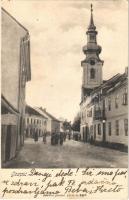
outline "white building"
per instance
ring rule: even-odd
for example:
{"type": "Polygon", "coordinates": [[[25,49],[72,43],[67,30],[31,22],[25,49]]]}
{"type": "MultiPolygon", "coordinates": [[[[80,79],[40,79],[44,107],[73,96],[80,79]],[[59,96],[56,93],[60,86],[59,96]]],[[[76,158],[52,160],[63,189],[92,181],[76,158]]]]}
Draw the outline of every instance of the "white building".
{"type": "Polygon", "coordinates": [[[60,132],[60,121],[57,119],[52,115],[46,111],[47,110],[42,108],[42,107],[37,108],[39,107],[34,108],[41,114],[45,116],[48,120],[47,121],[47,133],[50,134],[54,132],[60,132]]]}
{"type": "Polygon", "coordinates": [[[47,118],[42,114],[41,114],[33,108],[27,105],[26,104],[25,115],[25,136],[28,137],[33,137],[35,132],[37,131],[39,137],[42,136],[43,136],[43,134],[47,132],[47,118]]]}
{"type": "Polygon", "coordinates": [[[1,139],[2,149],[2,163],[8,161],[16,156],[16,153],[21,147],[24,143],[24,123],[25,105],[26,87],[26,83],[31,80],[30,56],[30,38],[28,30],[22,25],[12,16],[4,9],[2,7],[1,14],[1,54],[1,71],[2,77],[1,75],[2,82],[1,80],[2,99],[1,103],[2,103],[1,121],[2,125],[1,139]]]}
{"type": "Polygon", "coordinates": [[[127,95],[128,78],[127,67],[125,73],[116,75],[109,79],[110,80],[103,81],[102,72],[102,67],[104,62],[98,57],[101,51],[101,47],[97,43],[97,38],[96,40],[97,33],[96,28],[94,24],[93,17],[93,10],[91,5],[91,17],[90,22],[87,33],[87,45],[83,47],[83,51],[86,55],[86,59],[82,62],[83,72],[82,89],[82,93],[80,106],[81,112],[81,138],[84,142],[88,142],[101,143],[116,148],[120,146],[127,146],[128,140],[128,117],[127,119],[128,109],[127,95]]]}

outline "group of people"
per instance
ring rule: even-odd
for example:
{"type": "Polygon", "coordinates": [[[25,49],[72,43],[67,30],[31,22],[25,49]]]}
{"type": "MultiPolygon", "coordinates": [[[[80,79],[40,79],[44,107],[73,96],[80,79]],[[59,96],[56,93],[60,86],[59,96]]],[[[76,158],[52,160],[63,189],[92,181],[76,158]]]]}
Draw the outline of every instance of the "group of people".
{"type": "MultiPolygon", "coordinates": [[[[33,136],[35,142],[37,142],[39,137],[38,132],[36,131],[33,136]]],[[[45,131],[42,136],[43,138],[43,143],[46,144],[46,140],[47,134],[45,131]]]]}
{"type": "Polygon", "coordinates": [[[63,145],[63,143],[66,139],[66,134],[62,132],[58,133],[57,132],[53,132],[51,135],[51,145],[59,145],[57,144],[63,145]]]}
{"type": "MultiPolygon", "coordinates": [[[[59,145],[57,144],[63,145],[63,143],[66,139],[66,133],[62,132],[57,133],[59,132],[53,132],[51,135],[51,145],[59,145]]],[[[43,133],[42,137],[43,139],[43,143],[46,144],[47,142],[47,133],[45,133],[47,132],[43,133]]],[[[38,133],[36,130],[33,136],[35,142],[37,142],[39,137],[38,133]]],[[[70,140],[70,137],[68,134],[69,137],[68,137],[70,140]]]]}

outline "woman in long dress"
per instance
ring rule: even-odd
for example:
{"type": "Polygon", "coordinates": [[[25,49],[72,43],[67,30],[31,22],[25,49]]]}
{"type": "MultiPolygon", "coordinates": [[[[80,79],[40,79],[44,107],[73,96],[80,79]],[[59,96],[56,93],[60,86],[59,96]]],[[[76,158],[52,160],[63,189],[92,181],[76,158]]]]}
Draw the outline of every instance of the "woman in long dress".
{"type": "Polygon", "coordinates": [[[46,131],[43,135],[43,141],[45,145],[46,143],[46,131]]]}
{"type": "Polygon", "coordinates": [[[39,141],[38,140],[38,134],[37,130],[35,130],[34,139],[35,142],[39,141]]]}

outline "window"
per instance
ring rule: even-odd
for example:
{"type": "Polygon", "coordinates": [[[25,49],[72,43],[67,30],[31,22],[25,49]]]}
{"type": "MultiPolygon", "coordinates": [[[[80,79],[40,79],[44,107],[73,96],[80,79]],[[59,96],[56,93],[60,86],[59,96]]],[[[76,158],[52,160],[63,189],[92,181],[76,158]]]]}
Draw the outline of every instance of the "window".
{"type": "Polygon", "coordinates": [[[91,68],[90,73],[90,78],[93,79],[95,78],[95,69],[93,68],[91,68]]]}
{"type": "Polygon", "coordinates": [[[27,118],[27,122],[29,125],[29,118],[27,118]]]}
{"type": "Polygon", "coordinates": [[[90,128],[90,134],[93,134],[93,125],[91,125],[90,128]]]}
{"type": "Polygon", "coordinates": [[[116,120],[116,135],[119,135],[119,120],[116,120]]]}
{"type": "Polygon", "coordinates": [[[98,135],[101,135],[101,124],[98,124],[98,135]]]}
{"type": "Polygon", "coordinates": [[[91,65],[95,65],[95,60],[91,59],[90,62],[91,65]]]}
{"type": "Polygon", "coordinates": [[[95,36],[94,35],[90,35],[90,40],[94,40],[95,38],[95,36]]]}
{"type": "Polygon", "coordinates": [[[33,122],[32,117],[31,119],[31,125],[33,122]]]}
{"type": "Polygon", "coordinates": [[[111,98],[108,98],[108,109],[110,112],[111,108],[111,98]]]}
{"type": "Polygon", "coordinates": [[[96,136],[96,125],[94,125],[94,133],[96,136]]]}
{"type": "Polygon", "coordinates": [[[111,135],[111,122],[108,122],[108,133],[110,137],[111,135]]]}
{"type": "Polygon", "coordinates": [[[92,109],[91,109],[87,111],[87,117],[92,117],[92,109]]]}
{"type": "Polygon", "coordinates": [[[128,136],[128,119],[124,119],[124,124],[125,136],[128,136]]]}
{"type": "Polygon", "coordinates": [[[128,97],[127,92],[127,88],[125,88],[124,91],[122,98],[122,101],[123,105],[127,105],[128,103],[128,97]]]}
{"type": "Polygon", "coordinates": [[[82,119],[83,121],[83,111],[81,117],[82,119]]]}
{"type": "Polygon", "coordinates": [[[118,108],[118,105],[119,97],[120,96],[116,95],[115,100],[115,108],[118,108]]]}

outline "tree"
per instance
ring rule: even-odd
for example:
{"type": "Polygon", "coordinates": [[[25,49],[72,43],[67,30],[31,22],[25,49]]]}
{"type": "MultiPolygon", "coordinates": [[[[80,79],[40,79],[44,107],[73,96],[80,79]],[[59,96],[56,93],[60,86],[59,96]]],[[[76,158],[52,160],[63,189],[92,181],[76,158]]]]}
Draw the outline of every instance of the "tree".
{"type": "Polygon", "coordinates": [[[80,114],[79,112],[74,119],[72,126],[72,130],[75,131],[79,131],[80,133],[80,125],[81,121],[80,114]]]}
{"type": "Polygon", "coordinates": [[[71,131],[71,122],[68,122],[66,119],[63,123],[63,130],[66,131],[71,131]]]}

